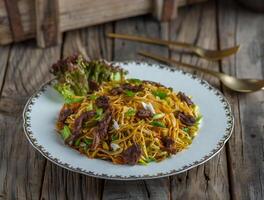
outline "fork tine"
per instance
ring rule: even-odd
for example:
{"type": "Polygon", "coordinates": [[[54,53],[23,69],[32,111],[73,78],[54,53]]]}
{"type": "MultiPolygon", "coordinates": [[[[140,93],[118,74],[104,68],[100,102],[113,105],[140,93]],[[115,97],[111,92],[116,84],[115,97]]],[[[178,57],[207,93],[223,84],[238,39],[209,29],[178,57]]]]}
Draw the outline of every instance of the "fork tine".
{"type": "Polygon", "coordinates": [[[201,47],[195,46],[191,44],[183,42],[164,40],[155,38],[151,38],[138,36],[123,34],[112,33],[108,33],[107,36],[111,38],[114,38],[127,40],[141,42],[151,44],[167,46],[168,48],[172,48],[172,49],[181,47],[182,48],[188,49],[195,53],[199,56],[204,58],[208,60],[218,60],[231,55],[237,52],[239,48],[239,46],[237,46],[230,48],[222,50],[211,50],[205,49],[201,47]]]}

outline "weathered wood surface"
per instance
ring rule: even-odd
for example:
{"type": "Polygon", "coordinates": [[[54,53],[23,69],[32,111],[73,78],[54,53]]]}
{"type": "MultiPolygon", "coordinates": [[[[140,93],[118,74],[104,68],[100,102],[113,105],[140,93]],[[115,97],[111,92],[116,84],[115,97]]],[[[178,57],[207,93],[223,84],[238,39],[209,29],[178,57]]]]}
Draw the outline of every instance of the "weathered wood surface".
{"type": "Polygon", "coordinates": [[[45,1],[41,0],[37,0],[35,1],[35,5],[36,21],[36,37],[37,43],[39,47],[48,47],[58,45],[61,41],[61,34],[59,24],[60,23],[59,18],[59,4],[58,0],[47,0],[45,1]]]}
{"type": "MultiPolygon", "coordinates": [[[[172,181],[171,188],[173,199],[219,199],[225,200],[230,199],[229,191],[228,174],[225,150],[224,148],[221,152],[208,162],[198,167],[176,176],[171,177],[172,181]]],[[[187,42],[187,41],[205,48],[212,49],[217,49],[216,16],[216,12],[215,3],[212,1],[203,6],[199,5],[190,10],[186,9],[180,10],[179,17],[180,20],[178,20],[171,24],[170,40],[175,40],[187,42]]],[[[171,56],[173,59],[180,60],[183,62],[190,63],[201,67],[219,71],[219,67],[218,63],[210,62],[193,55],[175,52],[171,52],[171,56]]],[[[195,72],[195,73],[206,80],[211,84],[219,88],[220,85],[218,80],[211,76],[195,72]]],[[[194,73],[194,71],[181,68],[187,71],[194,73]]]]}
{"type": "Polygon", "coordinates": [[[0,187],[0,199],[38,199],[40,194],[44,169],[46,161],[37,151],[30,147],[28,142],[24,135],[22,125],[22,110],[26,100],[43,82],[47,81],[50,77],[47,66],[51,65],[52,60],[60,58],[60,47],[56,47],[44,50],[35,48],[34,42],[28,42],[15,45],[10,50],[7,65],[8,69],[5,75],[5,80],[1,95],[0,103],[1,107],[0,118],[0,187]]]}
{"type": "MultiPolygon", "coordinates": [[[[117,0],[102,0],[98,1],[90,0],[59,0],[59,12],[60,26],[58,27],[62,32],[79,28],[93,25],[111,21],[124,18],[129,17],[151,13],[153,9],[153,0],[135,0],[131,1],[117,0]]],[[[36,22],[35,11],[35,0],[23,0],[17,1],[18,5],[19,11],[15,12],[13,16],[16,17],[14,22],[21,21],[21,26],[14,26],[10,22],[5,8],[4,1],[8,2],[8,5],[13,6],[10,2],[12,0],[0,0],[0,45],[7,44],[17,40],[12,37],[12,33],[10,27],[12,27],[16,29],[23,30],[23,38],[18,38],[18,40],[31,38],[35,37],[36,28],[35,26],[36,22]],[[17,16],[21,16],[21,20],[17,19],[17,16]]],[[[183,6],[191,3],[195,3],[202,2],[207,0],[178,0],[178,6],[183,6]]]]}
{"type": "Polygon", "coordinates": [[[0,48],[0,200],[11,199],[84,199],[209,199],[264,199],[264,164],[263,160],[264,150],[264,113],[263,92],[239,95],[222,87],[218,80],[200,73],[187,70],[200,76],[222,90],[231,103],[235,117],[235,129],[232,137],[224,149],[215,157],[205,164],[178,175],[160,179],[136,181],[115,181],[92,178],[65,170],[48,161],[29,145],[23,133],[21,114],[24,105],[28,97],[43,83],[52,77],[48,72],[50,64],[58,59],[79,51],[89,59],[103,58],[113,60],[144,59],[136,55],[136,50],[145,50],[204,67],[246,78],[252,77],[263,79],[264,57],[263,44],[264,22],[264,14],[255,14],[244,9],[232,2],[219,0],[182,9],[178,12],[178,20],[170,23],[159,24],[148,16],[133,18],[107,24],[69,32],[64,35],[62,46],[45,49],[38,49],[32,41],[16,44],[0,48]],[[166,48],[126,41],[107,39],[104,34],[108,32],[115,32],[132,34],[184,41],[210,48],[224,48],[238,44],[242,44],[242,48],[237,55],[226,59],[221,62],[212,63],[180,51],[170,51],[166,48]]]}
{"type": "MultiPolygon", "coordinates": [[[[227,150],[229,177],[231,185],[230,189],[233,199],[240,200],[252,199],[256,200],[260,200],[264,199],[264,94],[262,90],[258,92],[246,95],[238,95],[229,91],[224,88],[224,93],[228,98],[232,105],[235,116],[235,128],[232,136],[227,146],[227,150]]],[[[234,75],[240,78],[250,78],[252,77],[262,79],[264,78],[264,28],[264,14],[260,15],[240,8],[232,2],[225,0],[219,2],[219,31],[220,47],[223,48],[241,43],[242,47],[236,56],[222,61],[222,71],[234,75]]]]}

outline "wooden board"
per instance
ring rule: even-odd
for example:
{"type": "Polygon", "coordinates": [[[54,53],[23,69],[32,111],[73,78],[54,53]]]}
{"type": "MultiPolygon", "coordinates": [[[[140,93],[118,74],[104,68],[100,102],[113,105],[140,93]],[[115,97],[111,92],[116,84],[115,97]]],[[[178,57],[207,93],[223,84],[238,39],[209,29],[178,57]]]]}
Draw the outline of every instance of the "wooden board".
{"type": "MultiPolygon", "coordinates": [[[[129,17],[146,14],[152,12],[153,4],[152,0],[135,0],[131,1],[117,0],[102,0],[98,1],[90,0],[59,0],[59,19],[60,23],[59,28],[61,32],[102,23],[124,18],[129,17]]],[[[23,39],[34,38],[36,30],[34,0],[22,0],[18,1],[18,5],[20,12],[22,26],[24,33],[23,39]]],[[[4,4],[4,0],[0,0],[0,45],[7,44],[13,42],[12,34],[11,32],[9,19],[4,4]]],[[[204,0],[195,0],[191,1],[187,0],[179,0],[179,6],[183,6],[192,3],[206,1],[204,0]]]]}

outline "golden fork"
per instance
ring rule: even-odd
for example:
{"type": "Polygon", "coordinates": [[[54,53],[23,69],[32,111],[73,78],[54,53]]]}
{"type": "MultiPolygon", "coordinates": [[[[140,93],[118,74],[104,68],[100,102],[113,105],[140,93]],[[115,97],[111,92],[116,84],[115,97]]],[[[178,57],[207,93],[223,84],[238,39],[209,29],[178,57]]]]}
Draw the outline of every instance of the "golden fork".
{"type": "Polygon", "coordinates": [[[181,47],[185,49],[189,50],[199,56],[208,60],[218,60],[236,53],[239,49],[239,45],[231,48],[220,50],[211,50],[205,49],[201,47],[195,46],[187,43],[171,41],[158,39],[143,37],[130,35],[122,34],[108,33],[107,36],[111,38],[115,38],[128,40],[142,42],[152,44],[161,45],[166,46],[172,49],[175,49],[175,47],[181,47]]]}
{"type": "Polygon", "coordinates": [[[237,78],[223,73],[210,70],[201,68],[198,67],[190,64],[184,63],[164,57],[157,55],[145,52],[140,51],[139,54],[158,61],[164,62],[170,64],[176,64],[199,71],[212,75],[216,77],[228,88],[235,91],[240,92],[244,92],[244,93],[257,91],[260,90],[264,90],[264,80],[250,79],[239,79],[237,78]]]}

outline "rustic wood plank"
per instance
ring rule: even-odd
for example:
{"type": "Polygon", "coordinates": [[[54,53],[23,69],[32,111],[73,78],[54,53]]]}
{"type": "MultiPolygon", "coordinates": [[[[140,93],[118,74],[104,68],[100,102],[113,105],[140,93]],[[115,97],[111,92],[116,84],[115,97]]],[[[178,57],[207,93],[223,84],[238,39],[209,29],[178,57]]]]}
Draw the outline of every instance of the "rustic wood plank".
{"type": "MultiPolygon", "coordinates": [[[[170,186],[169,178],[160,178],[162,179],[135,181],[129,181],[125,182],[106,180],[104,187],[103,196],[102,200],[119,199],[169,199],[169,184],[170,186]]],[[[116,22],[115,31],[119,33],[128,33],[138,35],[153,37],[161,37],[167,40],[168,34],[168,28],[167,24],[162,24],[161,26],[155,21],[148,17],[134,18],[116,22]]],[[[118,60],[139,59],[139,58],[136,54],[137,50],[143,50],[155,52],[164,55],[168,55],[168,49],[162,47],[158,47],[145,44],[128,41],[114,40],[114,60],[118,60]]]]}
{"type": "Polygon", "coordinates": [[[5,4],[8,15],[9,21],[11,26],[11,30],[14,41],[19,41],[23,40],[24,36],[24,32],[22,24],[19,10],[18,6],[18,2],[15,0],[5,0],[5,4]]]}
{"type": "MultiPolygon", "coordinates": [[[[208,162],[188,171],[175,176],[171,177],[171,183],[172,199],[224,199],[222,200],[230,199],[226,156],[224,148],[221,152],[208,162]]],[[[196,44],[210,49],[217,49],[216,20],[216,10],[214,0],[205,5],[197,5],[190,8],[185,8],[180,10],[176,21],[171,24],[170,40],[181,41],[196,44]]],[[[206,68],[218,71],[219,67],[218,63],[211,63],[196,56],[187,54],[179,50],[175,52],[171,50],[171,57],[177,60],[179,60],[206,68]]],[[[197,74],[208,81],[213,85],[219,88],[220,85],[218,81],[210,76],[182,68],[187,71],[197,74]]]]}
{"type": "Polygon", "coordinates": [[[0,104],[0,177],[0,199],[38,199],[40,195],[41,183],[46,160],[35,150],[31,146],[24,135],[22,124],[22,109],[26,100],[45,80],[49,79],[49,66],[53,60],[58,59],[60,50],[60,48],[56,47],[48,49],[36,49],[33,41],[25,43],[21,43],[13,46],[10,53],[5,81],[0,102],[2,102],[2,98],[12,98],[12,101],[4,104],[0,104]],[[16,112],[12,112],[15,106],[16,112]],[[3,107],[10,106],[7,108],[3,107]]]}
{"type": "Polygon", "coordinates": [[[57,45],[61,42],[61,35],[59,27],[59,9],[58,0],[45,0],[47,1],[40,0],[36,0],[35,4],[36,10],[36,26],[37,42],[38,46],[45,48],[46,47],[57,45]]]}
{"type": "MultiPolygon", "coordinates": [[[[62,32],[74,29],[93,25],[111,21],[128,17],[146,14],[152,12],[152,0],[135,0],[131,1],[115,0],[102,0],[98,1],[90,0],[59,0],[60,14],[60,29],[62,32]]],[[[35,37],[35,15],[34,0],[20,0],[18,2],[20,10],[22,25],[25,34],[25,38],[31,38],[35,37]]],[[[7,44],[13,41],[12,37],[10,37],[11,33],[7,13],[2,7],[4,7],[4,0],[0,0],[0,18],[4,23],[0,25],[0,44],[7,44]]],[[[183,6],[192,3],[200,2],[205,0],[179,0],[178,6],[183,6]]]]}
{"type": "MultiPolygon", "coordinates": [[[[235,127],[233,135],[228,143],[227,148],[229,171],[230,177],[232,198],[241,200],[246,199],[252,199],[259,200],[264,199],[264,164],[263,160],[264,150],[264,126],[263,122],[264,116],[264,94],[262,91],[249,94],[236,94],[224,88],[224,92],[232,105],[235,116],[235,127]]],[[[222,70],[227,73],[242,78],[255,78],[264,79],[264,64],[263,59],[264,53],[263,48],[264,40],[263,36],[264,30],[263,22],[264,16],[244,9],[239,6],[233,1],[223,1],[218,1],[219,11],[219,29],[220,47],[223,48],[240,44],[242,45],[240,50],[236,56],[222,61],[222,70]]]]}
{"type": "Polygon", "coordinates": [[[163,21],[169,21],[175,19],[177,15],[178,3],[180,2],[177,0],[154,0],[153,5],[154,3],[153,13],[152,13],[158,20],[163,21]]]}
{"type": "MultiPolygon", "coordinates": [[[[41,198],[46,200],[51,199],[92,199],[90,200],[100,199],[102,194],[102,189],[104,184],[104,180],[90,177],[69,171],[55,165],[50,162],[48,162],[45,170],[45,174],[42,189],[41,198]]],[[[89,59],[96,59],[103,58],[110,59],[112,54],[112,44],[111,40],[105,38],[105,32],[112,32],[113,30],[112,24],[108,24],[99,26],[86,28],[81,30],[72,31],[66,34],[63,46],[63,57],[71,55],[75,53],[81,53],[89,59]]]]}
{"type": "Polygon", "coordinates": [[[60,46],[44,49],[38,49],[32,40],[28,42],[20,43],[13,46],[11,50],[9,59],[8,63],[9,67],[7,73],[5,84],[3,89],[2,96],[7,97],[20,98],[24,97],[26,98],[39,88],[39,86],[48,80],[53,76],[49,73],[49,69],[52,63],[59,58],[60,46]]]}
{"type": "Polygon", "coordinates": [[[0,62],[1,60],[0,65],[0,98],[1,96],[2,87],[3,85],[5,76],[7,67],[7,63],[9,54],[9,51],[10,47],[8,46],[2,46],[4,47],[0,47],[0,62]]]}
{"type": "Polygon", "coordinates": [[[112,40],[105,37],[107,32],[113,32],[113,27],[112,23],[108,23],[108,24],[97,26],[95,26],[80,30],[71,31],[70,34],[66,34],[66,36],[64,44],[64,56],[68,56],[74,53],[80,53],[84,55],[87,59],[98,59],[103,58],[108,60],[112,60],[112,56],[113,44],[112,40]]]}

